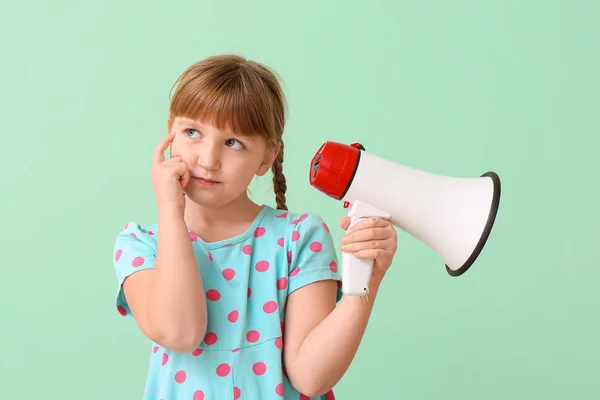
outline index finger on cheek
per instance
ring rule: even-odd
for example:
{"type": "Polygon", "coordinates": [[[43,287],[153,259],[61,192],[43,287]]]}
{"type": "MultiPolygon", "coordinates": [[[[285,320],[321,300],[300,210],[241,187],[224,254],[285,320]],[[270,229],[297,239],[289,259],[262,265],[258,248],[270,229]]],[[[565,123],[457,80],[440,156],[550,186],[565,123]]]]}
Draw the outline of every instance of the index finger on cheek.
{"type": "Polygon", "coordinates": [[[164,153],[172,141],[174,137],[174,133],[170,133],[170,134],[163,138],[156,147],[155,150],[153,159],[154,163],[159,163],[163,161],[164,161],[164,153]]]}

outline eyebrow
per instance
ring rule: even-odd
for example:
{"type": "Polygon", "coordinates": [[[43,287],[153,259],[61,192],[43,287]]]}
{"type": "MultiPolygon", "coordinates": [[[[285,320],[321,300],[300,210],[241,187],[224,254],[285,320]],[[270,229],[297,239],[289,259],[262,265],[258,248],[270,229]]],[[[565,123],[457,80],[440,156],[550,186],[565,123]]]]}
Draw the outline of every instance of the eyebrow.
{"type": "Polygon", "coordinates": [[[184,119],[183,118],[179,121],[179,125],[191,125],[195,126],[200,127],[200,123],[199,122],[194,120],[184,119]]]}

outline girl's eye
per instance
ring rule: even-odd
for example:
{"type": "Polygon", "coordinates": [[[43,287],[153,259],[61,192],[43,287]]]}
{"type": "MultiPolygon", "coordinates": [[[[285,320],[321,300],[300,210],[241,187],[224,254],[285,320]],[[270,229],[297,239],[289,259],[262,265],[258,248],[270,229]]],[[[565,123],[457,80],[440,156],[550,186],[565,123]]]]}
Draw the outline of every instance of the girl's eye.
{"type": "Polygon", "coordinates": [[[188,137],[192,137],[192,134],[189,132],[198,132],[196,133],[200,134],[200,132],[194,129],[186,129],[186,133],[188,137]]]}
{"type": "MultiPolygon", "coordinates": [[[[236,150],[240,150],[245,148],[245,146],[239,141],[235,139],[231,138],[227,140],[226,141],[226,146],[231,147],[236,150]]],[[[194,129],[186,129],[185,132],[188,137],[193,138],[199,138],[202,135],[198,130],[194,129]],[[195,134],[197,135],[194,137],[194,133],[195,134]]]]}
{"type": "Polygon", "coordinates": [[[240,150],[244,148],[244,147],[242,143],[235,139],[228,139],[226,142],[227,146],[232,147],[236,150],[240,150]],[[238,146],[236,147],[233,146],[238,146]]]}

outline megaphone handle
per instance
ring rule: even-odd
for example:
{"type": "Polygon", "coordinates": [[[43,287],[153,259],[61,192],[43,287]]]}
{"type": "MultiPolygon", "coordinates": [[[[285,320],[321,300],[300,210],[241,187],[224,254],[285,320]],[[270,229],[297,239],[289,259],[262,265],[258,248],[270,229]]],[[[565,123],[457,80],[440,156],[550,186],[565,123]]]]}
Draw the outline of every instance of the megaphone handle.
{"type": "MultiPolygon", "coordinates": [[[[361,296],[361,302],[365,302],[368,301],[368,285],[371,277],[374,260],[372,259],[360,259],[349,253],[344,252],[342,258],[342,292],[346,295],[361,296]]],[[[365,217],[351,217],[351,221],[347,231],[356,223],[365,217]]]]}
{"type": "MultiPolygon", "coordinates": [[[[361,296],[361,302],[368,302],[368,288],[372,272],[374,260],[368,259],[358,258],[349,253],[344,252],[342,258],[342,292],[346,295],[357,296],[361,296]]],[[[350,218],[350,223],[346,231],[346,233],[357,223],[361,220],[370,217],[378,217],[386,219],[391,218],[390,214],[367,203],[357,200],[350,208],[348,215],[350,218]]]]}

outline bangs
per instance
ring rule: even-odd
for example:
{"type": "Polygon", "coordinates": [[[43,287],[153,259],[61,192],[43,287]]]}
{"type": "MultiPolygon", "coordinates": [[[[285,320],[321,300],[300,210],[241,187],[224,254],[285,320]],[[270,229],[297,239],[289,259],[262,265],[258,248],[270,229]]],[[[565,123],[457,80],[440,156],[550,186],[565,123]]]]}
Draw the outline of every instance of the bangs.
{"type": "Polygon", "coordinates": [[[183,117],[209,124],[223,131],[229,130],[241,135],[250,136],[258,135],[268,138],[275,137],[275,117],[272,111],[274,107],[269,100],[274,93],[270,93],[269,88],[260,80],[240,69],[230,69],[219,73],[209,70],[185,74],[179,79],[179,84],[171,101],[170,112],[173,117],[183,117]]]}

